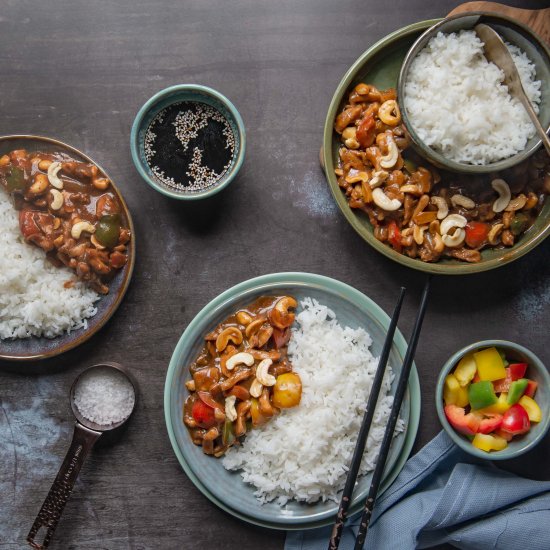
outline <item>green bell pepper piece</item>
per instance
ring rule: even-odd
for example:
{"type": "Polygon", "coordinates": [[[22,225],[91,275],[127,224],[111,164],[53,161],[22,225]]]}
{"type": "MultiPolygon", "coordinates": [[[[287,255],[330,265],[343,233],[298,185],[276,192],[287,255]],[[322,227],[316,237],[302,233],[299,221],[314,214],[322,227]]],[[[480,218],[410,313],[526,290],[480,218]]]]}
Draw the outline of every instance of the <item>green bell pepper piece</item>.
{"type": "Polygon", "coordinates": [[[471,408],[473,410],[481,409],[492,405],[496,403],[498,399],[494,391],[493,385],[491,381],[481,381],[476,383],[472,383],[469,387],[468,391],[468,395],[471,408]]]}
{"type": "Polygon", "coordinates": [[[235,440],[235,436],[233,424],[232,422],[226,419],[224,423],[222,434],[222,441],[224,445],[231,445],[235,440]]]}
{"type": "Polygon", "coordinates": [[[6,177],[7,189],[8,192],[21,191],[25,189],[24,172],[22,168],[16,167],[12,167],[9,175],[6,177]]]}
{"type": "Polygon", "coordinates": [[[108,248],[113,248],[118,242],[121,224],[121,220],[119,214],[109,214],[101,217],[96,227],[95,236],[96,240],[102,245],[108,248]]]}
{"type": "Polygon", "coordinates": [[[525,378],[520,379],[512,382],[509,390],[507,400],[508,404],[512,405],[518,402],[521,397],[524,393],[527,387],[529,380],[525,378]]]}
{"type": "Polygon", "coordinates": [[[526,230],[529,223],[529,218],[526,214],[522,213],[516,213],[510,225],[510,229],[512,233],[516,236],[520,235],[526,230]]]}

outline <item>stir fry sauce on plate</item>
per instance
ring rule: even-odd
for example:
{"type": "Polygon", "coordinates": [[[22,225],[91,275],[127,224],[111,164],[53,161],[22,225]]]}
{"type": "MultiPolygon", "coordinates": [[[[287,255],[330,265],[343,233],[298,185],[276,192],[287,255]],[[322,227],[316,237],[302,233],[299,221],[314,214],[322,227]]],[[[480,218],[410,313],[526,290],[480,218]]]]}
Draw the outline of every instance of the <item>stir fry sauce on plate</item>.
{"type": "Polygon", "coordinates": [[[117,272],[128,263],[128,244],[131,238],[131,233],[117,194],[113,191],[110,180],[103,175],[95,164],[78,161],[63,153],[28,152],[24,149],[17,149],[0,157],[0,183],[12,196],[19,215],[20,229],[25,241],[43,249],[53,264],[69,266],[79,278],[100,294],[107,294],[109,290],[108,284],[117,272]]]}
{"type": "Polygon", "coordinates": [[[544,204],[545,196],[550,193],[550,163],[542,150],[523,163],[502,173],[480,176],[441,173],[409,149],[410,141],[402,123],[400,110],[394,88],[382,91],[371,85],[360,83],[352,90],[344,107],[335,119],[334,127],[342,142],[335,174],[351,208],[365,212],[374,229],[374,236],[400,253],[425,262],[436,262],[444,256],[472,263],[481,261],[481,250],[485,248],[510,248],[532,226],[544,204]]]}
{"type": "Polygon", "coordinates": [[[287,345],[290,338],[290,328],[295,318],[294,309],[298,304],[292,296],[262,296],[248,306],[237,311],[226,319],[205,337],[205,344],[199,355],[190,367],[192,379],[185,383],[190,393],[184,404],[183,419],[195,444],[202,445],[204,453],[218,457],[223,455],[230,446],[240,443],[247,430],[265,423],[282,409],[296,406],[300,403],[302,387],[300,377],[292,370],[292,366],[287,357],[287,345]]]}

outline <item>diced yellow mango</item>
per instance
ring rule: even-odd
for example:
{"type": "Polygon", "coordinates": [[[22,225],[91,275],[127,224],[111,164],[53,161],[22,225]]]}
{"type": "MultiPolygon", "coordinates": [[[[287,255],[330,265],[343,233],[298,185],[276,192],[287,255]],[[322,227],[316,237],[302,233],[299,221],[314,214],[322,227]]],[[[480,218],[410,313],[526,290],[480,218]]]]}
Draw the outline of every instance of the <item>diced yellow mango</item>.
{"type": "Polygon", "coordinates": [[[461,386],[467,386],[471,382],[475,375],[477,367],[473,354],[468,354],[461,359],[458,364],[454,371],[454,374],[460,385],[461,386]]]}
{"type": "Polygon", "coordinates": [[[444,398],[445,405],[455,405],[461,407],[466,407],[469,403],[467,388],[461,387],[453,373],[447,375],[444,382],[443,398],[444,398]]]}
{"type": "Polygon", "coordinates": [[[523,395],[518,402],[526,411],[531,422],[540,422],[542,419],[542,412],[535,400],[528,396],[523,395]]]}
{"type": "Polygon", "coordinates": [[[480,351],[473,354],[475,359],[478,374],[481,381],[492,381],[506,378],[506,370],[501,356],[495,347],[491,347],[480,351]]]}
{"type": "Polygon", "coordinates": [[[503,438],[498,436],[494,436],[487,434],[483,434],[477,433],[472,441],[473,446],[477,448],[486,452],[489,452],[493,450],[498,451],[503,449],[507,447],[507,441],[503,438]]]}
{"type": "Polygon", "coordinates": [[[497,403],[479,410],[478,412],[484,414],[488,413],[497,414],[504,414],[511,406],[507,401],[508,394],[505,392],[503,392],[499,395],[497,403]]]}

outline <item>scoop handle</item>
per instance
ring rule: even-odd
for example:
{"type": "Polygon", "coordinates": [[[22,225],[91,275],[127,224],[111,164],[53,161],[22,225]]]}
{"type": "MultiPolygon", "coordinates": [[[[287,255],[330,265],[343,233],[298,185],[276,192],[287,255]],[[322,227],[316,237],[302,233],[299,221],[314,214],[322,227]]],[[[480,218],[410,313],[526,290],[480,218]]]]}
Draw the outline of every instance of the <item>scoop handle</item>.
{"type": "Polygon", "coordinates": [[[86,457],[95,443],[102,433],[89,429],[77,422],[76,423],[71,444],[54,482],[27,537],[27,542],[34,548],[38,550],[46,549],[50,543],[65,506],[70,497],[75,482],[86,457]],[[34,540],[43,526],[47,530],[42,543],[34,540]]]}

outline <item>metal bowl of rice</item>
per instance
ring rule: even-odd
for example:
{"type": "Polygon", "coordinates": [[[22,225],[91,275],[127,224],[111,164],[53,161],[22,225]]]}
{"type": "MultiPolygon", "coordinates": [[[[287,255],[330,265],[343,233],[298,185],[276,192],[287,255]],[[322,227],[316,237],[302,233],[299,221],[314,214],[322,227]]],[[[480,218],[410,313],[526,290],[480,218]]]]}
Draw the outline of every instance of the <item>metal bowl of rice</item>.
{"type": "Polygon", "coordinates": [[[542,143],[522,105],[510,97],[505,86],[500,83],[501,77],[500,70],[486,60],[482,54],[483,45],[473,30],[476,24],[483,22],[498,32],[508,45],[521,77],[523,86],[535,109],[544,128],[550,127],[550,52],[545,43],[526,26],[509,18],[490,13],[475,12],[444,19],[424,32],[411,47],[402,65],[397,86],[398,100],[404,122],[416,151],[437,167],[450,171],[475,174],[496,172],[517,165],[535,152],[542,143]]]}

